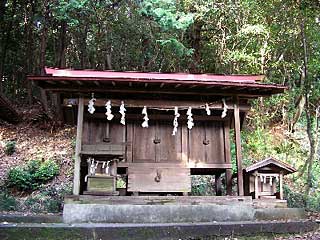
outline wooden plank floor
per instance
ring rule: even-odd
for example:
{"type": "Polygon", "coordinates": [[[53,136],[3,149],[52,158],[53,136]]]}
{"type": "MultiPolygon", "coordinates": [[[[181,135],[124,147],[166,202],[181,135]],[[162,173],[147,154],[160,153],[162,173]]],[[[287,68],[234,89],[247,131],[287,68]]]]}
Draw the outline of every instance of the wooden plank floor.
{"type": "Polygon", "coordinates": [[[71,202],[80,203],[95,203],[99,204],[122,205],[126,204],[139,205],[195,205],[218,204],[225,205],[230,204],[241,203],[252,204],[252,198],[249,196],[195,196],[99,196],[82,195],[78,196],[69,196],[65,197],[65,203],[73,203],[71,202]]]}

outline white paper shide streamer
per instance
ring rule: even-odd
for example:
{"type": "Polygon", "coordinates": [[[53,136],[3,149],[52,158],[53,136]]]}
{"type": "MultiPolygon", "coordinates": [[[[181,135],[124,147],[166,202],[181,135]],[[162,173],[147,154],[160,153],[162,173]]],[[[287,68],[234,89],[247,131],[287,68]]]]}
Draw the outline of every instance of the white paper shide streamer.
{"type": "Polygon", "coordinates": [[[209,107],[208,103],[205,104],[205,109],[208,116],[211,115],[211,111],[209,107]]]}
{"type": "Polygon", "coordinates": [[[114,115],[112,114],[111,107],[111,102],[112,101],[108,100],[105,105],[106,109],[106,111],[105,115],[107,116],[107,120],[109,120],[109,121],[113,119],[114,115]]]}
{"type": "Polygon", "coordinates": [[[223,109],[224,107],[221,117],[222,118],[226,117],[227,113],[228,107],[226,104],[226,102],[224,98],[222,99],[223,105],[223,109]]]}
{"type": "Polygon", "coordinates": [[[94,94],[92,94],[92,96],[91,100],[89,100],[88,107],[88,111],[91,115],[92,114],[95,112],[94,104],[96,100],[94,97],[94,94]]]}
{"type": "Polygon", "coordinates": [[[174,116],[173,127],[174,127],[173,130],[172,135],[175,136],[176,132],[177,134],[178,128],[178,119],[180,115],[178,112],[178,107],[175,107],[174,110],[174,114],[175,118],[174,116]]]}
{"type": "Polygon", "coordinates": [[[143,118],[144,120],[142,124],[143,129],[144,128],[148,128],[149,125],[148,124],[149,119],[148,116],[147,112],[147,108],[148,107],[144,106],[142,112],[142,114],[145,116],[143,118]]]}
{"type": "Polygon", "coordinates": [[[124,103],[125,102],[121,101],[121,104],[119,112],[121,114],[121,118],[120,123],[124,125],[125,125],[125,113],[126,109],[124,105],[124,103]]]}
{"type": "Polygon", "coordinates": [[[193,119],[192,117],[193,113],[192,115],[192,109],[190,106],[187,111],[187,120],[188,118],[187,125],[188,129],[191,130],[194,125],[193,119]]]}

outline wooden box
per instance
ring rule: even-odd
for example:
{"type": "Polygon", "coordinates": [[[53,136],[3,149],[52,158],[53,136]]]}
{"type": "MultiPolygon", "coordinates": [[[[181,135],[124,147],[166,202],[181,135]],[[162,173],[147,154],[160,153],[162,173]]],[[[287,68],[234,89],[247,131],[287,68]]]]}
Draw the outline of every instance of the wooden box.
{"type": "Polygon", "coordinates": [[[154,167],[151,166],[149,167],[146,166],[142,168],[133,166],[128,168],[128,191],[131,192],[179,192],[186,193],[191,192],[191,186],[190,169],[188,168],[176,167],[178,168],[154,167]]]}
{"type": "Polygon", "coordinates": [[[114,192],[116,189],[116,179],[114,176],[100,175],[97,175],[93,176],[88,176],[88,180],[87,191],[90,192],[114,192]]]}

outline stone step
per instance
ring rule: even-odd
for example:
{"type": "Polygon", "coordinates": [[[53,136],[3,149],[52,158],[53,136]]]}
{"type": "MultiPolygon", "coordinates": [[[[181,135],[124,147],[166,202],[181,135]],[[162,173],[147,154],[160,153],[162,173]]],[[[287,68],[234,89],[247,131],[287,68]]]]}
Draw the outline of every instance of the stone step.
{"type": "Polygon", "coordinates": [[[199,223],[178,223],[174,224],[170,223],[164,224],[95,224],[91,223],[79,224],[42,224],[36,223],[32,224],[28,223],[24,224],[20,224],[0,223],[0,239],[21,240],[48,239],[55,240],[66,239],[73,240],[77,239],[124,240],[142,239],[147,240],[156,240],[160,239],[167,240],[179,239],[183,240],[190,239],[216,239],[217,237],[258,236],[265,235],[269,236],[273,239],[276,234],[289,234],[309,232],[318,230],[319,226],[316,222],[306,221],[293,221],[289,222],[279,221],[266,221],[264,222],[221,222],[199,223]]]}

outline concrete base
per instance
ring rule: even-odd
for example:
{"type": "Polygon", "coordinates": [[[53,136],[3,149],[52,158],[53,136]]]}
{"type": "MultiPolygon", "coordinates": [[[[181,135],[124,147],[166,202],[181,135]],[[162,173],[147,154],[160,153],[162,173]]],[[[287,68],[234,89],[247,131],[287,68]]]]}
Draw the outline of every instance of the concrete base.
{"type": "Polygon", "coordinates": [[[216,239],[219,237],[233,236],[243,236],[272,235],[273,240],[275,234],[288,234],[308,232],[317,230],[319,228],[318,223],[306,221],[281,222],[275,221],[269,222],[236,222],[214,223],[193,223],[159,224],[92,224],[88,223],[78,224],[23,224],[0,224],[0,239],[20,240],[49,239],[54,240],[58,239],[79,240],[81,239],[92,240],[98,239],[103,240],[129,240],[133,239],[156,240],[161,239],[165,240],[178,239],[216,239]]]}
{"type": "Polygon", "coordinates": [[[268,208],[270,209],[265,208],[263,209],[255,209],[255,217],[254,215],[255,220],[296,220],[303,219],[307,218],[305,210],[301,208],[268,208]]]}
{"type": "Polygon", "coordinates": [[[63,214],[63,222],[68,223],[162,223],[200,222],[211,222],[244,221],[267,220],[286,220],[303,219],[306,217],[303,209],[275,208],[257,208],[256,204],[253,204],[252,199],[247,197],[176,197],[172,196],[166,197],[93,197],[83,197],[79,197],[66,199],[63,214]]]}
{"type": "Polygon", "coordinates": [[[95,223],[168,223],[191,222],[208,222],[217,221],[221,222],[228,221],[248,221],[254,219],[254,210],[249,204],[219,205],[169,205],[115,205],[93,204],[67,204],[64,206],[63,219],[65,223],[82,223],[86,222],[95,223]]]}

